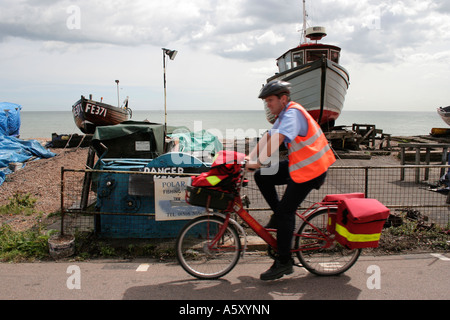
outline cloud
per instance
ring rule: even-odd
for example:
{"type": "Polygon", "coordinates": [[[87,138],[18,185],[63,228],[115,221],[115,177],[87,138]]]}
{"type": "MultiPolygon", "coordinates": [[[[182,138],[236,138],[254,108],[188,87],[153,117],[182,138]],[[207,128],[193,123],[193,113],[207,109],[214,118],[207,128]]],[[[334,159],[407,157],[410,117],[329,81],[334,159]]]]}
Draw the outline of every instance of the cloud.
{"type": "MultiPolygon", "coordinates": [[[[178,1],[173,0],[157,1],[136,0],[132,1],[117,0],[105,1],[77,1],[61,0],[33,1],[1,0],[2,8],[0,15],[0,41],[12,37],[51,42],[46,47],[56,50],[68,50],[62,43],[72,44],[99,43],[126,46],[139,46],[144,44],[162,46],[171,43],[188,44],[194,48],[201,49],[226,58],[252,61],[272,58],[298,44],[300,37],[296,27],[302,22],[302,10],[300,0],[234,0],[218,1],[200,0],[178,1]]],[[[369,0],[356,1],[344,0],[317,0],[308,5],[309,20],[327,27],[330,42],[337,44],[363,61],[376,63],[396,61],[398,49],[417,46],[433,37],[437,41],[450,26],[448,14],[450,7],[446,1],[391,0],[382,2],[369,0]]]]}
{"type": "MultiPolygon", "coordinates": [[[[246,52],[249,60],[268,58],[273,54],[273,47],[285,40],[286,22],[292,22],[295,16],[288,8],[291,1],[257,0],[232,0],[216,2],[205,0],[175,1],[171,0],[159,1],[127,1],[117,0],[105,2],[97,1],[79,1],[75,4],[71,1],[46,1],[42,2],[22,1],[17,6],[17,1],[1,0],[3,10],[0,13],[0,41],[9,38],[22,38],[31,40],[73,44],[88,43],[100,43],[127,46],[138,46],[145,44],[158,46],[170,43],[187,43],[197,48],[206,48],[216,54],[229,58],[246,59],[242,53],[246,52]]],[[[61,49],[65,50],[64,46],[60,45],[61,49]]]]}
{"type": "Polygon", "coordinates": [[[312,9],[309,16],[314,15],[314,20],[317,24],[326,26],[328,31],[328,42],[336,43],[343,48],[344,56],[346,51],[361,62],[370,63],[384,63],[401,62],[398,51],[407,48],[414,48],[425,53],[431,48],[427,45],[439,43],[449,36],[450,25],[448,11],[444,10],[449,6],[444,2],[436,3],[430,0],[421,1],[409,0],[400,1],[394,0],[380,2],[368,0],[355,1],[345,0],[320,0],[315,2],[308,8],[312,9]]]}
{"type": "Polygon", "coordinates": [[[91,42],[125,45],[139,45],[145,43],[157,43],[161,41],[171,41],[181,38],[186,31],[185,27],[188,25],[195,29],[200,18],[203,5],[207,4],[207,1],[188,1],[176,2],[171,0],[159,1],[124,1],[120,0],[102,1],[80,1],[76,2],[70,1],[20,1],[2,0],[2,10],[0,14],[1,38],[10,37],[21,37],[34,40],[65,41],[70,43],[91,42]],[[77,19],[81,22],[78,28],[70,28],[68,24],[72,22],[74,15],[78,15],[77,19]],[[71,8],[79,8],[78,12],[67,10],[71,8]]]}
{"type": "MultiPolygon", "coordinates": [[[[261,84],[276,71],[275,59],[283,53],[299,44],[302,19],[302,3],[298,0],[116,0],[0,0],[0,56],[3,71],[9,78],[1,83],[6,94],[19,92],[17,88],[34,82],[51,87],[51,94],[66,90],[64,95],[70,99],[79,93],[96,89],[99,93],[117,77],[126,86],[134,86],[133,98],[158,104],[161,99],[161,48],[165,47],[181,51],[175,61],[169,64],[170,89],[179,93],[176,102],[180,105],[196,106],[201,103],[208,107],[210,98],[223,106],[254,103],[256,109],[260,104],[250,92],[257,92],[261,84]],[[56,84],[67,85],[61,90],[56,84]]],[[[427,73],[429,86],[439,87],[434,79],[444,82],[449,71],[450,5],[447,0],[359,0],[310,0],[307,4],[309,26],[319,25],[327,27],[328,36],[322,41],[342,47],[341,63],[350,73],[352,82],[347,99],[351,107],[352,95],[359,94],[376,105],[379,96],[374,89],[393,74],[416,68],[427,73]]],[[[28,95],[30,100],[45,90],[41,88],[28,95]]],[[[413,80],[406,77],[401,81],[413,80]]],[[[176,98],[171,94],[168,100],[176,98]]]]}
{"type": "Polygon", "coordinates": [[[436,7],[438,11],[442,13],[444,12],[446,13],[450,13],[450,2],[447,0],[437,0],[436,2],[435,0],[436,7]]]}

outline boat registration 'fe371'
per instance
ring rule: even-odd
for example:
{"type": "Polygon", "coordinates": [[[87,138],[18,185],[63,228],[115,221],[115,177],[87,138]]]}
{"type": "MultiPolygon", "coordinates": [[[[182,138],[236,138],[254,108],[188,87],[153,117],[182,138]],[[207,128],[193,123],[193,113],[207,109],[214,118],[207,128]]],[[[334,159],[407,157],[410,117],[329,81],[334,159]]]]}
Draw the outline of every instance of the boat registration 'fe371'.
{"type": "Polygon", "coordinates": [[[93,134],[97,126],[115,125],[131,119],[131,110],[128,106],[128,97],[125,101],[122,107],[118,107],[92,100],[92,98],[88,99],[81,95],[81,99],[76,102],[72,107],[72,111],[75,123],[82,132],[86,134],[93,134]]]}

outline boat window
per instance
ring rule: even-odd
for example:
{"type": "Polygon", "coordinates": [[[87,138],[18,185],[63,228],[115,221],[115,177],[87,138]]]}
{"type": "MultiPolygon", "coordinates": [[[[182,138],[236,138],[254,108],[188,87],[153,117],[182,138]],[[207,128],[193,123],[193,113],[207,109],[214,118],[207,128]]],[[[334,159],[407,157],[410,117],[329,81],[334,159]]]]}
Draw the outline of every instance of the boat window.
{"type": "Polygon", "coordinates": [[[280,72],[283,72],[292,68],[292,63],[291,54],[290,52],[286,54],[282,57],[283,58],[278,59],[277,63],[280,72]]]}
{"type": "Polygon", "coordinates": [[[277,62],[277,64],[279,68],[279,72],[284,72],[286,69],[285,59],[284,58],[280,58],[277,62]]]}
{"type": "Polygon", "coordinates": [[[293,53],[293,67],[296,67],[301,65],[304,64],[303,52],[295,52],[297,53],[293,53]]]}
{"type": "Polygon", "coordinates": [[[331,50],[331,60],[336,63],[339,63],[340,54],[339,51],[331,50]]]}
{"type": "Polygon", "coordinates": [[[307,58],[307,62],[312,62],[321,59],[322,55],[326,55],[324,56],[328,57],[328,50],[307,50],[306,52],[307,58]]]}
{"type": "Polygon", "coordinates": [[[292,62],[291,55],[289,52],[287,55],[286,53],[285,60],[286,68],[287,70],[292,68],[292,62]]]}

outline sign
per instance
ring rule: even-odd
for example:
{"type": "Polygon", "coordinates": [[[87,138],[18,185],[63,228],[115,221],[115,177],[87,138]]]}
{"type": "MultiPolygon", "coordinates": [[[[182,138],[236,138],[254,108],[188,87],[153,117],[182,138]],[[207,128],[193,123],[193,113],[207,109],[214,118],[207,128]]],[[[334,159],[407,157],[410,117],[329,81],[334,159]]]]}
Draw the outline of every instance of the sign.
{"type": "Polygon", "coordinates": [[[150,141],[135,141],[135,151],[150,151],[150,141]]]}
{"type": "Polygon", "coordinates": [[[184,220],[193,218],[204,213],[206,208],[189,205],[185,200],[186,187],[189,183],[190,177],[176,177],[154,176],[155,204],[155,221],[180,220],[184,220]]]}

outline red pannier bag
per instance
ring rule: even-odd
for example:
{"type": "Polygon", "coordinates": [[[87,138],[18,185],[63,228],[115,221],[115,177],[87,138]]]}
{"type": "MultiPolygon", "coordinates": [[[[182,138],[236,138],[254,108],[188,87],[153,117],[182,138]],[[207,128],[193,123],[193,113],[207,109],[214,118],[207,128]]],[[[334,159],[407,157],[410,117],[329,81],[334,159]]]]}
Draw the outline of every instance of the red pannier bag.
{"type": "MultiPolygon", "coordinates": [[[[345,194],[332,194],[325,196],[322,202],[336,202],[336,204],[338,204],[345,199],[354,198],[363,198],[365,197],[364,193],[349,193],[345,194]]],[[[329,211],[328,214],[327,230],[332,234],[336,233],[335,232],[336,218],[337,214],[336,211],[329,211]]]]}
{"type": "Polygon", "coordinates": [[[345,194],[332,194],[325,196],[322,202],[340,202],[345,199],[352,198],[365,198],[365,197],[364,193],[349,193],[345,194]]]}
{"type": "Polygon", "coordinates": [[[378,247],[379,241],[384,224],[390,213],[389,209],[376,199],[360,198],[348,198],[341,201],[338,205],[338,209],[336,219],[335,231],[336,241],[350,249],[366,248],[371,247],[378,247]]]}

